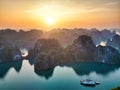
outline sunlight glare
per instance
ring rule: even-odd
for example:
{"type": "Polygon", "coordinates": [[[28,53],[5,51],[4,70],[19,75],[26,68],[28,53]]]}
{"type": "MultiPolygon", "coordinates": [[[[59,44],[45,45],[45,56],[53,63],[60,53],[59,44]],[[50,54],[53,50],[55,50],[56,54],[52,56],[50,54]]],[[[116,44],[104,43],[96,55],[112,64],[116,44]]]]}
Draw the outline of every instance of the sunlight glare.
{"type": "Polygon", "coordinates": [[[51,25],[55,24],[55,19],[52,17],[47,17],[46,16],[45,21],[47,25],[51,25]]]}

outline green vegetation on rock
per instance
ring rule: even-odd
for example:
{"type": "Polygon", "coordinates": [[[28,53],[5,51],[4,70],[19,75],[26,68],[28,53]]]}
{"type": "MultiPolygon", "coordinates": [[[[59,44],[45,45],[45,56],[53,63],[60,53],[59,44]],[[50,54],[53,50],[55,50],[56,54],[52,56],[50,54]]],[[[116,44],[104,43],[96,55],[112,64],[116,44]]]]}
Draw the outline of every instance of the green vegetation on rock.
{"type": "Polygon", "coordinates": [[[120,85],[119,87],[112,89],[110,90],[120,90],[120,85]]]}

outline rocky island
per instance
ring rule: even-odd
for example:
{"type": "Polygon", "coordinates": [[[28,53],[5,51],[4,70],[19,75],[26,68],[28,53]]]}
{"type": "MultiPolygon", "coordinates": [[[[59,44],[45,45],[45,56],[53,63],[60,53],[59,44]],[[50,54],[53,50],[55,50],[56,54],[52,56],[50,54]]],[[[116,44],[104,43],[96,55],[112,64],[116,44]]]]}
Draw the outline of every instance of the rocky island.
{"type": "Polygon", "coordinates": [[[68,30],[70,29],[59,29],[54,31],[54,30],[46,32],[44,32],[40,30],[35,30],[25,31],[21,30],[17,32],[17,31],[9,29],[1,30],[0,33],[0,63],[7,62],[15,61],[19,61],[23,59],[28,59],[33,65],[34,63],[35,70],[43,70],[52,69],[56,66],[58,65],[62,65],[66,63],[79,62],[96,62],[108,64],[120,64],[120,55],[119,48],[120,48],[119,44],[120,38],[119,34],[116,33],[116,31],[111,32],[111,31],[106,29],[101,31],[96,30],[98,29],[93,29],[89,30],[80,28],[81,29],[68,30]],[[28,56],[24,57],[23,57],[20,49],[22,48],[26,48],[28,51],[28,56]],[[105,45],[99,44],[103,41],[105,45]]]}
{"type": "Polygon", "coordinates": [[[71,62],[99,62],[109,64],[120,64],[120,53],[114,48],[110,46],[100,46],[100,45],[96,47],[94,43],[93,42],[92,38],[90,36],[82,35],[73,41],[73,43],[65,48],[62,47],[58,41],[59,40],[53,39],[40,39],[36,42],[34,47],[33,49],[29,51],[29,56],[30,58],[32,54],[33,59],[34,58],[35,62],[34,64],[35,70],[44,70],[51,69],[58,65],[71,62]],[[33,55],[34,53],[34,56],[33,55]]]}
{"type": "Polygon", "coordinates": [[[7,40],[2,37],[0,37],[0,63],[8,62],[20,60],[22,59],[22,56],[20,51],[19,48],[15,47],[17,46],[11,45],[13,44],[7,41],[7,40]]]}

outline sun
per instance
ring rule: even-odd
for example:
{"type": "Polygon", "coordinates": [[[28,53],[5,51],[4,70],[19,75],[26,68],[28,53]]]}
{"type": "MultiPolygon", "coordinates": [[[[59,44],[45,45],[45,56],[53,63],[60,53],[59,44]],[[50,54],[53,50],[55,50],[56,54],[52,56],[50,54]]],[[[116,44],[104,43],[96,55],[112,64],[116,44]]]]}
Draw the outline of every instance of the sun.
{"type": "Polygon", "coordinates": [[[45,19],[45,23],[48,25],[54,25],[55,23],[55,18],[51,17],[46,17],[45,19]]]}

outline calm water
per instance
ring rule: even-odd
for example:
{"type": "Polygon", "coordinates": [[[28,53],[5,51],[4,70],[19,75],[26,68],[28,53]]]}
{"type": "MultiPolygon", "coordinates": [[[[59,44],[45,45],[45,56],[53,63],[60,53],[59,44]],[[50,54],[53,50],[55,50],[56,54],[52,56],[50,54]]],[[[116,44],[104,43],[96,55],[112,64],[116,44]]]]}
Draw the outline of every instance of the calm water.
{"type": "Polygon", "coordinates": [[[4,64],[0,64],[0,90],[110,90],[110,88],[114,88],[115,87],[120,86],[120,69],[118,66],[108,65],[96,63],[78,63],[68,64],[64,66],[58,66],[54,68],[54,70],[43,71],[39,72],[35,72],[34,69],[34,65],[32,65],[26,60],[22,61],[24,62],[15,62],[4,64]],[[80,85],[80,80],[86,79],[88,78],[102,82],[101,83],[101,84],[95,87],[87,87],[80,85]]]}

